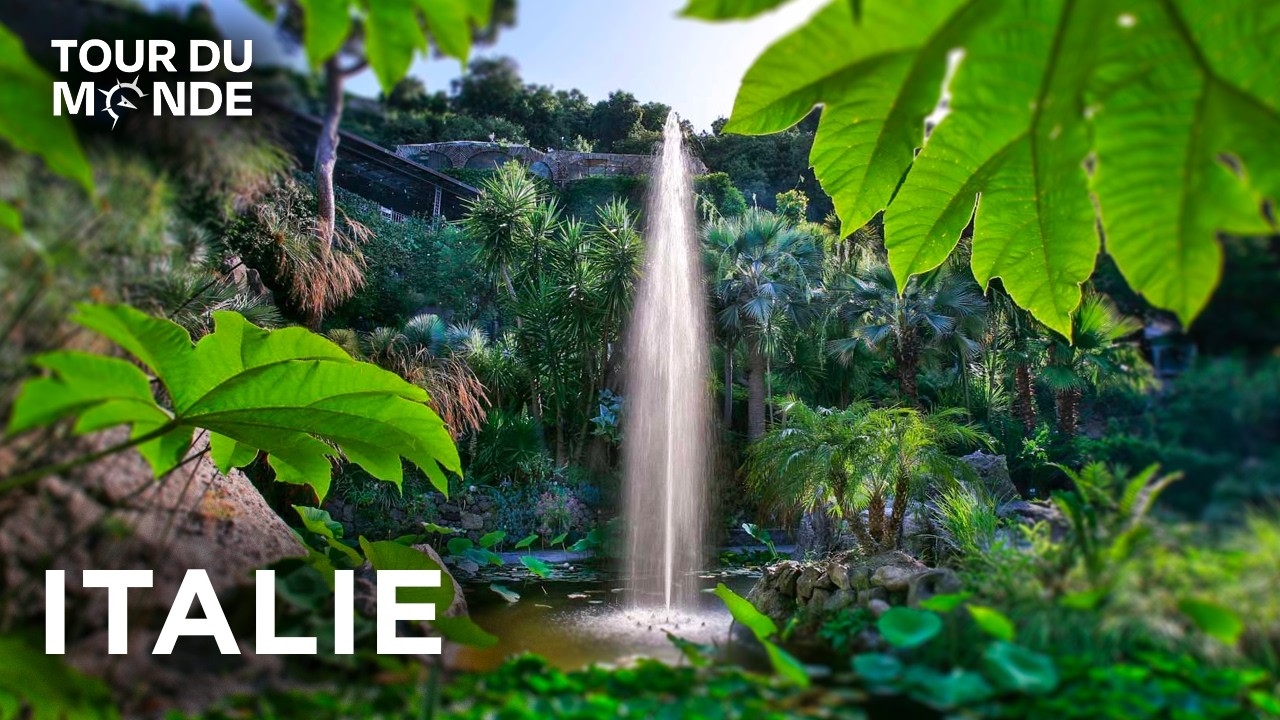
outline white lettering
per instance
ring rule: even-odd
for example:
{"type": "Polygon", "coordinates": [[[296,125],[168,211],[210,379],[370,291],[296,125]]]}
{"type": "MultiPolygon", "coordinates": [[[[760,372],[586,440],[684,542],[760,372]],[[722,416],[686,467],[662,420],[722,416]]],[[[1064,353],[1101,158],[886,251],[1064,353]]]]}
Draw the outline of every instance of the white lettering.
{"type": "Polygon", "coordinates": [[[82,104],[85,105],[85,115],[94,115],[94,84],[90,82],[83,82],[73,98],[68,82],[54,82],[53,115],[62,116],[64,103],[66,104],[68,114],[79,114],[82,104]]]}
{"type": "Polygon", "coordinates": [[[49,655],[60,655],[65,653],[65,633],[66,627],[65,606],[66,602],[65,581],[65,570],[46,570],[45,596],[46,600],[45,611],[45,653],[49,655]]]}
{"type": "Polygon", "coordinates": [[[396,622],[402,620],[435,620],[435,605],[431,603],[397,603],[397,590],[401,587],[438,587],[442,584],[440,570],[379,570],[377,574],[377,601],[376,642],[378,654],[430,655],[442,653],[442,639],[435,637],[399,638],[396,633],[396,622]]]}
{"type": "Polygon", "coordinates": [[[77,46],[78,41],[74,40],[51,40],[51,46],[59,50],[59,72],[68,72],[69,68],[69,51],[77,46]]]}
{"type": "Polygon", "coordinates": [[[163,65],[167,72],[177,72],[171,60],[175,55],[176,49],[173,43],[167,40],[149,40],[149,72],[153,73],[157,72],[158,66],[163,65]]]}
{"type": "Polygon", "coordinates": [[[157,655],[171,655],[178,638],[184,636],[214,636],[221,653],[225,655],[239,655],[240,651],[220,605],[217,596],[205,570],[193,569],[187,572],[160,633],[152,652],[157,655]],[[205,614],[204,618],[188,618],[192,603],[198,599],[205,614]]]}
{"type": "Polygon", "coordinates": [[[208,116],[216,114],[220,110],[222,103],[222,90],[217,84],[210,82],[191,82],[190,87],[190,116],[208,116]],[[201,105],[201,92],[208,92],[213,99],[209,105],[201,105]]]}
{"type": "Polygon", "coordinates": [[[152,570],[85,570],[83,574],[83,585],[87,588],[108,588],[108,653],[115,655],[127,654],[128,624],[128,589],[132,587],[147,588],[152,587],[152,570]]]}
{"type": "Polygon", "coordinates": [[[226,87],[226,115],[231,116],[252,116],[252,108],[247,105],[251,99],[249,94],[252,90],[252,82],[227,82],[226,87]],[[239,105],[243,103],[243,108],[239,105]]]}
{"type": "Polygon", "coordinates": [[[190,60],[192,72],[206,72],[214,70],[220,63],[220,48],[216,41],[193,39],[190,43],[190,60]],[[210,58],[207,63],[201,62],[201,49],[208,51],[210,58]]]}
{"type": "Polygon", "coordinates": [[[104,40],[95,39],[86,41],[81,47],[80,45],[79,56],[81,67],[86,71],[92,73],[97,73],[105,70],[111,65],[111,50],[109,45],[104,40]],[[100,63],[94,63],[90,61],[90,53],[95,49],[101,51],[102,59],[100,63]]]}

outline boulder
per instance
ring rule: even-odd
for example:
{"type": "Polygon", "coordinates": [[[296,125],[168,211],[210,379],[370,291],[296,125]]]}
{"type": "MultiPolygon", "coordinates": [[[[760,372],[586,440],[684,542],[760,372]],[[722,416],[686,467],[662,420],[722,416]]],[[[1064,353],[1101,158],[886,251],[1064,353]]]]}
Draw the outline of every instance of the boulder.
{"type": "Polygon", "coordinates": [[[907,590],[913,577],[920,573],[928,571],[928,567],[905,553],[895,551],[881,554],[872,558],[871,562],[875,569],[872,573],[870,582],[873,587],[881,587],[890,592],[901,592],[907,590]]]}
{"type": "Polygon", "coordinates": [[[910,582],[908,590],[908,605],[912,607],[918,607],[921,602],[936,595],[949,594],[959,592],[963,586],[958,576],[951,570],[943,568],[930,570],[915,575],[910,582]]]}
{"type": "Polygon", "coordinates": [[[1021,497],[1011,479],[1005,455],[995,455],[977,451],[960,458],[973,472],[980,483],[995,501],[1002,502],[1021,497]]]}
{"type": "Polygon", "coordinates": [[[484,527],[484,520],[481,515],[465,511],[460,514],[460,524],[462,529],[470,531],[481,531],[484,527]]]}
{"type": "MultiPolygon", "coordinates": [[[[46,568],[67,570],[67,615],[77,619],[68,625],[66,661],[81,671],[100,678],[114,689],[130,714],[143,699],[152,711],[167,708],[195,710],[229,693],[251,691],[280,670],[280,658],[253,654],[252,613],[246,629],[230,609],[253,604],[253,572],[280,560],[306,554],[288,526],[275,514],[248,478],[237,470],[223,476],[206,457],[193,458],[158,482],[140,455],[128,450],[60,475],[46,477],[32,486],[0,495],[0,590],[6,597],[6,620],[16,626],[40,627],[45,606],[43,574],[46,568]],[[238,635],[243,655],[223,656],[198,640],[180,640],[171,656],[153,656],[150,652],[187,569],[205,569],[238,635]],[[130,618],[128,655],[107,655],[107,592],[81,586],[84,569],[147,569],[153,571],[153,588],[129,593],[130,618]]],[[[46,459],[52,463],[78,457],[118,443],[128,433],[111,431],[70,442],[46,459]]],[[[0,451],[0,476],[9,475],[15,464],[13,447],[0,451]]]]}
{"type": "Polygon", "coordinates": [[[874,618],[879,618],[891,609],[891,607],[888,602],[880,599],[872,599],[867,605],[867,609],[874,618]]]}

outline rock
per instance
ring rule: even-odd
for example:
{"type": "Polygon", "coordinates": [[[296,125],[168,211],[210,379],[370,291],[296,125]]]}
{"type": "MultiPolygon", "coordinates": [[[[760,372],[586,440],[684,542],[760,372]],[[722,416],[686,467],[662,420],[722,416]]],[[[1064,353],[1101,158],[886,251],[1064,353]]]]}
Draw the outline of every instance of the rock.
{"type": "Polygon", "coordinates": [[[959,459],[972,469],[982,485],[996,502],[1002,502],[1021,497],[1011,479],[1005,456],[985,453],[981,451],[977,451],[959,459]]]}
{"type": "Polygon", "coordinates": [[[867,609],[874,618],[879,618],[891,609],[889,603],[884,600],[878,599],[872,599],[867,605],[867,609]]]}
{"type": "Polygon", "coordinates": [[[887,601],[889,596],[888,591],[884,588],[880,587],[876,587],[858,591],[858,604],[864,606],[869,606],[871,602],[876,600],[887,601]]]}
{"type": "Polygon", "coordinates": [[[801,564],[795,561],[783,561],[774,567],[774,586],[781,595],[795,598],[797,581],[801,573],[802,568],[801,564]]]}
{"type": "MultiPolygon", "coordinates": [[[[785,622],[796,609],[794,595],[782,593],[776,582],[776,575],[773,579],[767,575],[759,580],[748,594],[746,599],[759,611],[779,623],[785,622]]],[[[791,586],[794,590],[794,579],[791,586]]]]}
{"type": "Polygon", "coordinates": [[[818,578],[822,572],[817,566],[811,565],[806,565],[801,571],[796,584],[796,597],[802,601],[808,601],[812,595],[817,583],[818,578]]]}
{"type": "Polygon", "coordinates": [[[462,529],[470,531],[478,531],[484,529],[484,520],[480,515],[465,511],[461,513],[460,522],[462,529]]]}
{"type": "Polygon", "coordinates": [[[857,592],[849,589],[837,589],[828,597],[822,609],[828,613],[836,613],[846,609],[857,605],[857,592]]]}
{"type": "Polygon", "coordinates": [[[833,584],[835,588],[842,590],[848,590],[851,586],[849,571],[848,567],[842,564],[837,559],[833,559],[827,562],[826,574],[833,584]]]}
{"type": "Polygon", "coordinates": [[[884,588],[890,592],[899,592],[907,590],[913,577],[928,570],[927,566],[914,559],[902,553],[888,553],[879,557],[886,562],[875,569],[871,577],[871,585],[884,588]]]}
{"type": "Polygon", "coordinates": [[[962,589],[962,584],[959,578],[953,571],[944,568],[931,570],[915,575],[910,582],[908,593],[908,605],[912,607],[918,607],[921,602],[936,595],[956,593],[962,589]]]}
{"type": "MultiPolygon", "coordinates": [[[[252,607],[254,571],[286,558],[306,554],[287,525],[274,513],[248,478],[238,471],[223,476],[206,457],[191,460],[159,482],[137,452],[125,451],[60,475],[46,477],[31,487],[0,495],[0,591],[6,598],[7,620],[17,626],[39,626],[45,605],[43,576],[46,568],[67,570],[67,614],[76,620],[68,625],[66,661],[82,672],[103,679],[118,695],[126,715],[139,713],[136,705],[143,697],[154,715],[166,708],[197,709],[229,693],[249,692],[269,681],[281,668],[280,658],[253,654],[253,628],[240,625],[231,610],[243,602],[252,607]],[[172,656],[152,656],[150,651],[188,568],[205,569],[233,623],[243,654],[223,656],[196,641],[179,641],[172,656]],[[129,593],[129,654],[107,655],[107,592],[80,585],[84,569],[150,569],[153,573],[153,588],[129,593]]],[[[79,457],[118,443],[128,432],[111,431],[68,442],[46,459],[53,462],[79,457]]],[[[17,447],[0,450],[0,477],[9,476],[17,447]]],[[[296,504],[311,504],[299,496],[296,504]]]]}
{"type": "Polygon", "coordinates": [[[815,613],[811,612],[824,609],[832,595],[832,591],[824,588],[815,588],[805,608],[811,611],[810,615],[815,613]]]}

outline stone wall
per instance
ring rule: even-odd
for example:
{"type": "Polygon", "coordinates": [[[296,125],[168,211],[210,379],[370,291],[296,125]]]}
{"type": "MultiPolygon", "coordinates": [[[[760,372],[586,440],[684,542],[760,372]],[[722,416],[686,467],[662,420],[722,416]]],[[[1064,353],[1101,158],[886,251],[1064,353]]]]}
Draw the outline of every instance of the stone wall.
{"type": "Polygon", "coordinates": [[[846,609],[864,608],[877,615],[894,605],[916,606],[921,601],[936,594],[959,591],[961,583],[951,570],[932,569],[902,551],[891,551],[868,557],[850,553],[815,562],[783,561],[768,568],[746,598],[782,627],[793,617],[798,618],[800,631],[815,631],[823,619],[846,609]]]}

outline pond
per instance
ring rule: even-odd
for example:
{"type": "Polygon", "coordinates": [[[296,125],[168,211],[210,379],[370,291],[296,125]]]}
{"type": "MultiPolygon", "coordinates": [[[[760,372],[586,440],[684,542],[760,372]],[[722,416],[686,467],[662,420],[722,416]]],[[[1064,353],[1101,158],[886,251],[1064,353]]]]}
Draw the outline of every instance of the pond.
{"type": "Polygon", "coordinates": [[[482,650],[453,646],[446,650],[446,665],[460,671],[490,671],[507,658],[525,652],[538,654],[558,669],[573,670],[596,664],[615,664],[640,655],[674,663],[680,661],[681,653],[668,639],[667,632],[689,641],[724,648],[729,638],[731,618],[722,601],[709,592],[720,582],[744,596],[759,575],[746,570],[719,570],[696,575],[701,591],[694,607],[672,610],[633,607],[627,602],[623,579],[613,570],[568,564],[553,565],[553,575],[546,579],[530,576],[517,563],[496,573],[485,573],[463,582],[471,616],[479,625],[499,638],[498,646],[482,650]],[[506,601],[492,584],[519,594],[518,602],[506,601]]]}

